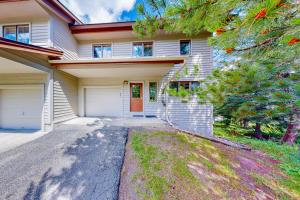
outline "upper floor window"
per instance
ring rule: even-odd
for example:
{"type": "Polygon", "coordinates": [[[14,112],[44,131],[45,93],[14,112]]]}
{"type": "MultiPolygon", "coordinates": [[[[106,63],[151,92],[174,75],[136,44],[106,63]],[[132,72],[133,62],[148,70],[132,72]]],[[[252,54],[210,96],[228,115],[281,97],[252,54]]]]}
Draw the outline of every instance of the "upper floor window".
{"type": "Polygon", "coordinates": [[[180,43],[180,55],[190,55],[191,47],[191,41],[189,40],[181,40],[180,43]]]}
{"type": "Polygon", "coordinates": [[[98,45],[94,45],[93,48],[93,57],[96,58],[107,58],[112,57],[112,49],[111,44],[100,44],[98,45]]]}
{"type": "Polygon", "coordinates": [[[30,36],[29,25],[9,25],[7,26],[3,26],[3,37],[7,39],[16,41],[28,44],[30,43],[30,36]]]}
{"type": "Polygon", "coordinates": [[[135,42],[137,43],[133,43],[133,56],[138,57],[139,57],[153,56],[153,43],[151,42],[135,42]]]}

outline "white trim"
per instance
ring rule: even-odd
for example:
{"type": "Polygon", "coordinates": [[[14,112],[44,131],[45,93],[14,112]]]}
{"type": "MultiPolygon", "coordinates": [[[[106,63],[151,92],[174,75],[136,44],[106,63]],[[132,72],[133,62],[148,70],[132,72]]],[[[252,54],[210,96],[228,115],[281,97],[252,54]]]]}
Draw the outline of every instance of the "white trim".
{"type": "Polygon", "coordinates": [[[49,63],[54,64],[61,64],[78,63],[76,64],[85,63],[97,63],[106,62],[104,63],[110,62],[114,63],[115,62],[130,62],[134,61],[137,62],[142,61],[140,62],[147,61],[163,61],[174,60],[179,61],[187,59],[187,58],[191,56],[158,56],[160,57],[152,56],[148,56],[144,57],[132,57],[112,58],[94,59],[89,59],[71,60],[49,60],[49,63]]]}
{"type": "Polygon", "coordinates": [[[182,56],[188,56],[189,57],[193,55],[192,52],[192,39],[179,39],[179,54],[177,55],[182,56]],[[188,55],[181,55],[181,54],[180,50],[181,52],[180,43],[182,41],[190,41],[190,50],[188,55]]]}
{"type": "Polygon", "coordinates": [[[0,89],[7,89],[11,90],[18,89],[39,89],[41,92],[42,107],[41,124],[41,131],[45,131],[46,128],[45,125],[44,105],[45,101],[45,84],[29,84],[27,85],[0,85],[0,89]]]}
{"type": "MultiPolygon", "coordinates": [[[[28,25],[29,27],[29,33],[30,39],[29,44],[32,44],[32,26],[31,22],[18,22],[16,23],[9,23],[1,24],[2,29],[1,30],[2,37],[4,38],[4,33],[3,35],[4,30],[4,26],[13,26],[24,25],[28,25]]],[[[17,29],[16,31],[18,31],[17,29]]],[[[17,32],[16,33],[17,35],[17,32]]]]}
{"type": "Polygon", "coordinates": [[[154,42],[156,41],[152,40],[144,40],[140,41],[131,41],[131,57],[134,58],[148,58],[155,57],[155,54],[154,45],[155,47],[154,42]],[[134,48],[133,50],[134,45],[133,44],[135,43],[143,43],[143,55],[144,53],[144,43],[152,43],[152,56],[134,56],[134,48]]]}
{"type": "MultiPolygon", "coordinates": [[[[113,43],[111,42],[106,42],[108,43],[102,42],[104,43],[99,42],[101,43],[92,43],[92,47],[91,45],[92,51],[91,50],[92,56],[91,54],[92,59],[98,60],[107,59],[111,59],[113,56],[113,43]],[[94,46],[98,46],[97,45],[101,46],[104,45],[110,45],[111,47],[111,55],[110,57],[106,57],[98,58],[94,57],[94,46]]],[[[103,48],[101,49],[102,51],[102,55],[103,53],[103,48]]]]}
{"type": "Polygon", "coordinates": [[[158,87],[158,81],[149,80],[148,83],[148,103],[152,104],[153,103],[157,103],[158,101],[158,94],[159,90],[158,92],[159,85],[158,87]],[[156,100],[154,101],[150,101],[150,83],[156,83],[156,100]]]}

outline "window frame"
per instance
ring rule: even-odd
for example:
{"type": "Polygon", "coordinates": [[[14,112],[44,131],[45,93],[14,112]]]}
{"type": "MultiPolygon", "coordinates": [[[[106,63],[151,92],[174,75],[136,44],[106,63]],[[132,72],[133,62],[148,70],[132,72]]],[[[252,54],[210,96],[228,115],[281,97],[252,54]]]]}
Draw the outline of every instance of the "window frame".
{"type": "Polygon", "coordinates": [[[25,44],[31,44],[32,42],[31,26],[31,23],[12,23],[8,24],[4,24],[0,25],[2,26],[2,36],[4,39],[8,39],[6,38],[5,37],[5,27],[15,27],[16,33],[16,40],[11,40],[14,41],[22,43],[24,42],[22,42],[18,41],[18,27],[21,26],[28,26],[29,32],[28,31],[29,37],[29,43],[24,43],[25,44]]]}
{"type": "Polygon", "coordinates": [[[192,54],[192,40],[190,39],[180,39],[179,42],[179,55],[182,56],[191,56],[192,54]],[[187,42],[185,41],[189,41],[189,53],[187,54],[181,54],[181,42],[187,42]]]}
{"type": "Polygon", "coordinates": [[[154,55],[154,42],[152,41],[136,41],[132,42],[132,57],[138,57],[136,58],[145,57],[153,57],[154,55]],[[151,43],[152,45],[152,55],[150,56],[145,56],[144,54],[144,50],[145,48],[144,47],[145,43],[151,43]],[[142,56],[135,56],[134,53],[134,48],[135,44],[137,44],[140,43],[142,44],[142,56]]]}
{"type": "MultiPolygon", "coordinates": [[[[193,82],[198,82],[200,81],[171,81],[171,83],[176,83],[176,88],[172,88],[175,89],[176,89],[177,93],[179,91],[180,87],[184,86],[183,85],[188,83],[189,85],[189,89],[187,90],[192,91],[196,90],[195,89],[194,90],[192,86],[193,82]]],[[[199,87],[201,87],[201,84],[199,83],[199,87]]],[[[169,87],[170,89],[170,86],[169,87]]]]}
{"type": "Polygon", "coordinates": [[[149,81],[148,86],[148,92],[149,98],[148,99],[149,103],[156,103],[158,100],[158,81],[149,81]],[[151,100],[150,97],[150,83],[155,83],[156,85],[156,89],[155,92],[156,90],[155,100],[151,100]]]}
{"type": "Polygon", "coordinates": [[[93,44],[92,47],[92,58],[95,59],[103,59],[112,58],[113,56],[113,47],[112,43],[96,43],[98,44],[93,44]],[[111,56],[109,57],[103,57],[103,45],[104,47],[105,45],[109,45],[111,49],[111,56]],[[102,57],[95,57],[94,51],[95,47],[98,47],[101,46],[101,55],[102,57]]]}

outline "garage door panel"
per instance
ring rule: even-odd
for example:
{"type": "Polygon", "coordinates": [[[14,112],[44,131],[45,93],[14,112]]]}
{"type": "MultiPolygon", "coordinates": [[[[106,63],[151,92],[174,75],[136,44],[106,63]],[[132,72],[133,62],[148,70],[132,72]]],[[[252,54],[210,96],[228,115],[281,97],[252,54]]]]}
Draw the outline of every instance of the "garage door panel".
{"type": "Polygon", "coordinates": [[[86,116],[94,117],[99,116],[111,116],[118,117],[122,115],[121,98],[121,87],[109,87],[105,88],[87,88],[85,91],[85,108],[86,116]]]}
{"type": "Polygon", "coordinates": [[[41,127],[42,112],[43,108],[42,99],[42,93],[41,89],[5,89],[0,91],[0,128],[9,129],[40,129],[41,127]]]}

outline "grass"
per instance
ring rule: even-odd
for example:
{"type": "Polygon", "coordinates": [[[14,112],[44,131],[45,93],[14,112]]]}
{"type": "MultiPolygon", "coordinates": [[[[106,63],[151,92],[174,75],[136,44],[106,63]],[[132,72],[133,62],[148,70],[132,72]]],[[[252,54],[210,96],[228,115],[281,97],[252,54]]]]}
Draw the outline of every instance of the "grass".
{"type": "Polygon", "coordinates": [[[289,189],[291,193],[296,193],[294,194],[300,195],[300,157],[297,145],[292,146],[279,144],[278,142],[270,140],[260,140],[244,136],[247,135],[248,130],[242,128],[237,126],[233,127],[232,126],[228,127],[220,123],[216,123],[214,129],[214,133],[219,136],[248,145],[257,150],[259,150],[269,155],[280,162],[278,165],[279,169],[289,177],[287,178],[280,178],[279,181],[289,189]],[[232,134],[232,130],[234,130],[234,134],[232,134]]]}
{"type": "MultiPolygon", "coordinates": [[[[167,180],[163,177],[157,175],[157,172],[163,167],[162,164],[163,160],[165,159],[165,155],[158,152],[158,150],[156,147],[149,145],[145,145],[145,138],[140,135],[135,135],[132,140],[132,144],[131,144],[134,151],[139,159],[139,163],[142,169],[143,169],[141,173],[137,174],[137,176],[140,176],[147,180],[147,182],[145,186],[147,189],[150,189],[151,195],[144,194],[143,197],[147,199],[147,195],[151,197],[148,199],[161,199],[163,194],[166,190],[167,185],[167,180]]],[[[137,192],[141,193],[141,191],[137,192]]]]}
{"type": "Polygon", "coordinates": [[[219,149],[214,146],[211,142],[183,134],[178,134],[155,131],[150,133],[138,132],[134,132],[131,138],[130,145],[138,161],[139,169],[135,174],[132,181],[144,184],[137,184],[135,190],[141,199],[161,200],[164,199],[199,199],[199,195],[206,195],[208,199],[214,199],[222,197],[228,191],[224,187],[223,180],[231,180],[225,185],[234,188],[240,189],[237,176],[231,165],[232,163],[219,149]],[[213,179],[219,179],[221,184],[213,179]],[[198,173],[203,174],[201,178],[198,173]],[[187,191],[189,194],[187,197],[187,191]]]}
{"type": "MultiPolygon", "coordinates": [[[[280,161],[280,163],[270,160],[265,160],[263,154],[261,159],[256,152],[241,151],[210,142],[206,140],[181,133],[171,133],[159,131],[133,131],[130,135],[129,147],[132,151],[131,159],[135,160],[137,165],[130,178],[134,192],[140,199],[151,200],[169,200],[178,199],[182,200],[215,199],[254,199],[259,195],[269,195],[269,198],[278,199],[300,199],[299,187],[300,185],[299,160],[299,156],[296,156],[297,151],[296,147],[281,145],[273,141],[263,141],[250,138],[239,134],[248,132],[248,130],[243,130],[235,129],[235,135],[231,133],[232,127],[229,129],[218,123],[215,128],[215,133],[226,138],[246,144],[271,156],[275,159],[280,161]],[[242,157],[245,161],[245,165],[238,159],[242,157]],[[258,190],[253,189],[254,184],[258,190]]],[[[125,185],[128,188],[132,187],[125,185]]]]}

